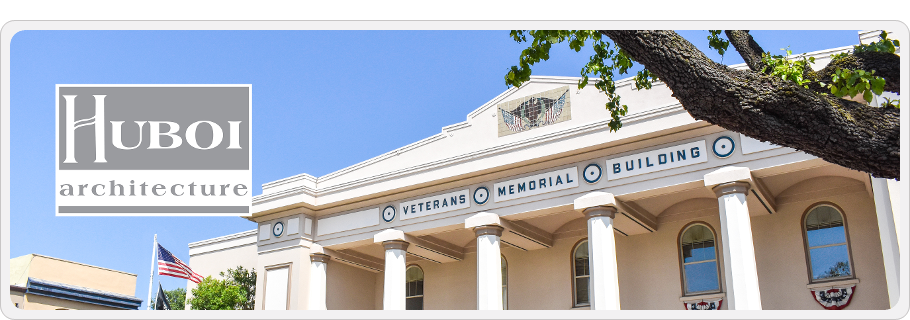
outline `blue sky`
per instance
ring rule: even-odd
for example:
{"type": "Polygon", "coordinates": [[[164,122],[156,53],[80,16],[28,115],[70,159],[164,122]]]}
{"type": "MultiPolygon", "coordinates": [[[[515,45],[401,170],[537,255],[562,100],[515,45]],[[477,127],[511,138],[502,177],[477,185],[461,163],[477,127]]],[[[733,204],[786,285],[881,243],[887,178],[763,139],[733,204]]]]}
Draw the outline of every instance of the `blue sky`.
{"type": "MultiPolygon", "coordinates": [[[[510,40],[507,31],[24,31],[16,34],[11,43],[11,218],[4,231],[11,234],[11,257],[36,253],[138,274],[136,296],[146,300],[153,234],[158,234],[159,243],[187,262],[188,243],[256,228],[253,222],[234,217],[56,217],[54,206],[55,185],[54,168],[54,84],[253,84],[253,194],[261,194],[261,184],[304,172],[319,177],[435,134],[444,126],[464,121],[467,114],[508,88],[502,78],[524,47],[510,40]]],[[[856,30],[840,31],[755,31],[751,32],[764,49],[778,55],[787,45],[796,53],[857,44],[856,30]]],[[[550,60],[534,67],[534,75],[576,76],[589,55],[587,50],[577,53],[562,45],[553,48],[550,60]]],[[[707,31],[685,31],[680,33],[705,51],[707,31]]],[[[186,287],[183,279],[160,277],[164,288],[186,287]]],[[[742,63],[732,47],[723,60],[725,64],[742,63]]],[[[719,62],[716,52],[705,52],[719,62]]]]}

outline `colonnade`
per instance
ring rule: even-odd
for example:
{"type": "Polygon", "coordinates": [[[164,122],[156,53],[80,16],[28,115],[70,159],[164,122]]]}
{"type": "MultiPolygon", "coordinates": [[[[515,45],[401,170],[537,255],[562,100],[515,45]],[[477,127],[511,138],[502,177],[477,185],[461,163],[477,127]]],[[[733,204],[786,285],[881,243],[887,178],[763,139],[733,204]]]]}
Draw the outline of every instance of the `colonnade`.
{"type": "MultiPolygon", "coordinates": [[[[707,174],[704,178],[705,186],[714,192],[718,199],[724,261],[725,298],[729,309],[744,310],[761,310],[761,303],[749,212],[746,201],[747,195],[753,183],[749,168],[727,167],[707,174]]],[[[590,276],[590,298],[592,310],[620,310],[620,304],[615,237],[613,221],[619,209],[614,194],[602,192],[592,192],[576,199],[573,208],[587,218],[587,224],[590,276]]],[[[477,310],[503,310],[500,247],[500,240],[506,223],[496,213],[482,212],[465,219],[465,228],[472,229],[477,239],[477,310]]],[[[383,245],[385,256],[383,307],[387,310],[404,310],[406,297],[405,284],[406,257],[409,243],[401,230],[387,229],[375,235],[374,242],[383,245]]],[[[325,309],[326,271],[327,256],[319,246],[311,249],[311,272],[309,302],[308,309],[325,309]]]]}

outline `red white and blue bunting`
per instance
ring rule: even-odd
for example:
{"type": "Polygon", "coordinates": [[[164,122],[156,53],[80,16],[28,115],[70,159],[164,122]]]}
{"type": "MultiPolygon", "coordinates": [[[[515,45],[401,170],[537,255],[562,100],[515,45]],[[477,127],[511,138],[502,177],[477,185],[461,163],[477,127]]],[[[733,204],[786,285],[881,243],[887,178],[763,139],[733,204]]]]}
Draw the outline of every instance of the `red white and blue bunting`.
{"type": "Polygon", "coordinates": [[[723,301],[723,297],[715,300],[705,300],[689,302],[684,302],[684,305],[687,310],[719,310],[723,301]]]}
{"type": "Polygon", "coordinates": [[[812,294],[816,301],[826,309],[831,310],[839,310],[845,308],[850,302],[855,292],[855,285],[850,287],[839,287],[817,290],[811,290],[812,294]]]}

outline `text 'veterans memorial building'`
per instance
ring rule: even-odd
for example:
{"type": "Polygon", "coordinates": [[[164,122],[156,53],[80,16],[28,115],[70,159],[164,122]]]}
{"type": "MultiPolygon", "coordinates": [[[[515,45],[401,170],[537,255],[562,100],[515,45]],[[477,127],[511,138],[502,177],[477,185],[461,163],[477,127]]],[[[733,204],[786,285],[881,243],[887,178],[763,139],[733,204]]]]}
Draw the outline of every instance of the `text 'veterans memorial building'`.
{"type": "MultiPolygon", "coordinates": [[[[606,96],[591,86],[577,90],[577,78],[535,77],[521,87],[509,89],[467,115],[466,121],[442,128],[438,134],[319,178],[303,174],[264,184],[262,194],[254,197],[252,221],[259,225],[253,231],[190,243],[190,265],[204,277],[240,265],[258,270],[256,309],[478,309],[482,310],[517,309],[695,310],[704,309],[888,309],[898,300],[898,184],[830,163],[796,150],[759,141],[692,118],[660,82],[648,91],[634,91],[631,79],[617,82],[618,92],[630,109],[619,132],[610,132],[606,96]]],[[[841,48],[811,53],[820,69],[841,48]]]]}

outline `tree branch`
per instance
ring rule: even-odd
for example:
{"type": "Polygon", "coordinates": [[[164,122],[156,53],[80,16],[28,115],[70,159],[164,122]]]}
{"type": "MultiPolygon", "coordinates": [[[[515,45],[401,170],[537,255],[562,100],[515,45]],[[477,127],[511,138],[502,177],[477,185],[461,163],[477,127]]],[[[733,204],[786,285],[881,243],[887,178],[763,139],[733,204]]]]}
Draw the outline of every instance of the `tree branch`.
{"type": "Polygon", "coordinates": [[[764,51],[754,40],[747,30],[725,30],[725,33],[731,43],[752,71],[761,72],[765,65],[761,58],[764,51]]]}
{"type": "Polygon", "coordinates": [[[849,69],[855,69],[869,71],[876,70],[875,75],[885,79],[885,91],[900,93],[900,79],[899,56],[895,54],[879,52],[862,52],[852,54],[842,58],[836,59],[828,64],[825,68],[817,72],[818,80],[825,82],[830,82],[832,76],[838,68],[849,69]]]}
{"type": "Polygon", "coordinates": [[[674,96],[693,117],[754,138],[793,148],[845,167],[870,173],[877,177],[899,178],[900,169],[899,109],[872,107],[805,89],[794,83],[751,71],[735,70],[714,62],[691,44],[673,31],[600,31],[627,52],[633,58],[655,74],[672,90],[674,96]]]}

